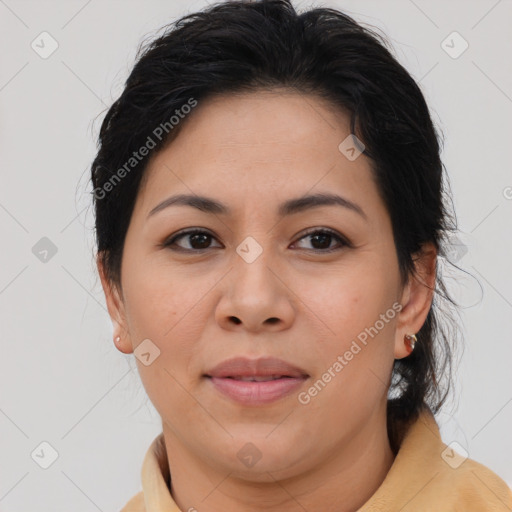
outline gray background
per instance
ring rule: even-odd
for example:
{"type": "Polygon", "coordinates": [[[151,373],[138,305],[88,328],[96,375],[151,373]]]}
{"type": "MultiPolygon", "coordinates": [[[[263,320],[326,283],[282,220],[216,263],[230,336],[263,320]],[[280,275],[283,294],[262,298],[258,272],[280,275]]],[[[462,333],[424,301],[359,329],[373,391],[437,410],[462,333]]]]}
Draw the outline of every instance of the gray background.
{"type": "MultiPolygon", "coordinates": [[[[148,445],[160,431],[160,419],[142,388],[133,358],[114,349],[111,326],[93,261],[93,222],[88,175],[95,148],[95,141],[105,110],[120,93],[140,41],[179,16],[202,8],[206,1],[44,1],[0,0],[1,65],[0,70],[0,223],[2,238],[0,257],[0,340],[2,353],[0,375],[0,512],[119,510],[140,488],[140,467],[148,445]],[[30,456],[46,440],[59,454],[49,469],[42,469],[30,456]],[[44,59],[31,46],[32,42],[48,52],[52,40],[40,33],[46,30],[59,45],[55,53],[44,59]],[[58,251],[42,260],[40,251],[49,245],[46,236],[58,251]]],[[[512,2],[508,0],[449,1],[342,1],[313,3],[342,9],[358,20],[381,28],[390,38],[398,58],[420,83],[437,123],[447,138],[442,156],[449,173],[463,246],[457,263],[471,275],[455,270],[449,282],[451,292],[464,304],[461,316],[466,343],[453,399],[438,418],[445,443],[458,442],[473,459],[485,464],[512,486],[512,379],[510,369],[512,357],[512,243],[511,239],[512,199],[511,145],[512,93],[512,2]],[[456,30],[470,46],[461,55],[463,40],[447,36],[456,30]]],[[[296,1],[298,9],[312,3],[296,1]]],[[[51,452],[42,445],[46,458],[51,452]]]]}

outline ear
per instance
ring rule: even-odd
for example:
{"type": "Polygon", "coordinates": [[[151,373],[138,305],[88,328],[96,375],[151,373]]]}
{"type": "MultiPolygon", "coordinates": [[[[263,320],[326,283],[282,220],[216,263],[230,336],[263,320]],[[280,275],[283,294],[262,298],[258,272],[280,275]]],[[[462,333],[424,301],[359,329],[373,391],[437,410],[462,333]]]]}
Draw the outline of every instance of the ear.
{"type": "Polygon", "coordinates": [[[113,324],[114,335],[114,339],[120,335],[120,341],[115,343],[116,348],[122,352],[128,354],[133,352],[133,348],[127,325],[124,302],[120,295],[118,288],[106,277],[105,270],[101,261],[100,255],[98,253],[96,260],[98,271],[105,296],[108,312],[113,324]]]}
{"type": "Polygon", "coordinates": [[[428,243],[423,245],[421,250],[413,257],[415,264],[416,273],[410,276],[408,282],[403,290],[400,302],[402,307],[397,320],[395,339],[395,359],[400,359],[408,356],[409,354],[404,338],[406,334],[417,334],[423,325],[429,312],[432,302],[436,276],[437,251],[433,243],[428,243]]]}

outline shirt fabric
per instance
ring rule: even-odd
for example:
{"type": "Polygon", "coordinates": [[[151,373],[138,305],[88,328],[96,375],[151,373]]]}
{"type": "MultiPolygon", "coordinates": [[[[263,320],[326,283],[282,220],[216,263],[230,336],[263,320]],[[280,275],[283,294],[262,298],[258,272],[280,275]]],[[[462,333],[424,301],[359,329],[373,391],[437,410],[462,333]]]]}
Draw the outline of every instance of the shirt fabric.
{"type": "MultiPolygon", "coordinates": [[[[460,452],[442,442],[439,427],[430,409],[424,409],[416,420],[401,436],[401,441],[394,461],[384,480],[367,502],[359,508],[357,512],[430,512],[434,511],[451,512],[503,512],[512,511],[512,491],[500,477],[483,465],[469,458],[464,458],[460,452]]],[[[170,494],[168,483],[170,479],[168,461],[162,432],[153,441],[144,458],[141,474],[142,491],[135,495],[120,512],[187,512],[180,510],[170,494]]]]}

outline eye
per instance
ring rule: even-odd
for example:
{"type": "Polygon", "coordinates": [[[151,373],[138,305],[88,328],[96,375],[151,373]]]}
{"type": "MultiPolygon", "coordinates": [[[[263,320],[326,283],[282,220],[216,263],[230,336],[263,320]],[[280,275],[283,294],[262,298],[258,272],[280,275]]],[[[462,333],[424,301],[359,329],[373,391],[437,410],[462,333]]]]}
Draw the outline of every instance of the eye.
{"type": "MultiPolygon", "coordinates": [[[[216,240],[212,234],[205,230],[196,228],[180,232],[174,235],[169,239],[160,244],[161,247],[167,247],[173,250],[194,252],[214,248],[211,244],[211,240],[216,240]],[[180,244],[183,239],[187,242],[185,246],[180,244]]],[[[351,247],[350,242],[344,238],[335,231],[327,228],[314,228],[300,238],[299,241],[309,238],[313,248],[304,248],[307,250],[326,253],[332,252],[340,249],[346,246],[351,247]],[[338,241],[338,246],[332,246],[332,241],[338,241]]],[[[223,247],[220,244],[216,247],[223,247]]]]}
{"type": "Polygon", "coordinates": [[[192,251],[197,251],[212,248],[210,244],[211,240],[215,238],[209,232],[199,229],[193,229],[179,233],[160,245],[163,247],[170,247],[175,250],[192,251]],[[185,247],[176,243],[176,242],[182,239],[187,240],[188,247],[185,247]]]}
{"type": "Polygon", "coordinates": [[[305,248],[309,250],[326,253],[338,250],[346,246],[350,246],[349,242],[336,232],[330,229],[324,228],[320,229],[316,228],[311,230],[299,239],[298,241],[310,238],[312,246],[316,246],[311,249],[305,248]],[[338,240],[338,247],[332,247],[331,244],[334,240],[338,240]]]}

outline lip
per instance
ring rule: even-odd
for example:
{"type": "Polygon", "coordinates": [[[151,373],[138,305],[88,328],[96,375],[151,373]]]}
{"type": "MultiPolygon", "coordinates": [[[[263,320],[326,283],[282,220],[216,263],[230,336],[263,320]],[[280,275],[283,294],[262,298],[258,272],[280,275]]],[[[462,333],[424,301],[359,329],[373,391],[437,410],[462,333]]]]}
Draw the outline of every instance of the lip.
{"type": "Polygon", "coordinates": [[[280,375],[297,378],[297,377],[308,376],[306,371],[283,360],[272,357],[265,357],[254,359],[240,357],[236,357],[224,361],[215,366],[214,368],[207,372],[207,376],[220,378],[231,377],[261,377],[273,375],[280,375]]]}
{"type": "Polygon", "coordinates": [[[304,370],[283,360],[271,357],[267,357],[256,359],[237,357],[222,362],[216,366],[205,375],[211,382],[217,391],[235,401],[244,405],[261,405],[273,402],[285,397],[302,385],[309,376],[304,370]],[[280,376],[272,380],[256,381],[238,380],[242,378],[263,378],[273,376],[280,376]]]}

